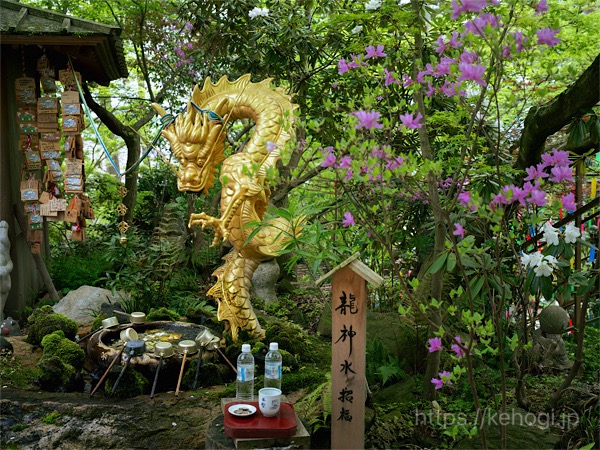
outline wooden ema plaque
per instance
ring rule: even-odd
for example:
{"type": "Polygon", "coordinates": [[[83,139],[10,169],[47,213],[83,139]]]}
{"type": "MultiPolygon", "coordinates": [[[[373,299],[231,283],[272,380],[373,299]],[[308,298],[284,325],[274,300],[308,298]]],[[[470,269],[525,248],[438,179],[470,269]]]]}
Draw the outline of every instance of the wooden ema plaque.
{"type": "Polygon", "coordinates": [[[333,273],[332,286],[332,404],[331,449],[364,449],[366,383],[366,317],[367,313],[366,290],[367,281],[378,286],[383,279],[357,259],[359,254],[355,254],[316,282],[319,283],[333,273]]]}

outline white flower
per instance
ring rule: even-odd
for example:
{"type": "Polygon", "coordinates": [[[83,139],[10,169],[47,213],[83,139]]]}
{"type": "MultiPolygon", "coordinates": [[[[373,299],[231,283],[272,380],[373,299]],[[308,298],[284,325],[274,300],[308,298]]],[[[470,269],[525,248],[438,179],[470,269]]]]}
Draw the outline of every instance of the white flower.
{"type": "Polygon", "coordinates": [[[251,19],[260,16],[265,16],[265,17],[269,15],[269,9],[265,7],[266,8],[255,7],[249,12],[249,16],[251,19]]]}
{"type": "Polygon", "coordinates": [[[367,11],[376,10],[381,7],[382,1],[383,0],[371,0],[367,3],[366,3],[365,7],[367,11]]]}
{"type": "Polygon", "coordinates": [[[353,28],[351,32],[353,33],[351,34],[357,34],[361,32],[363,28],[361,25],[357,25],[357,26],[353,28]]]}
{"type": "Polygon", "coordinates": [[[538,252],[534,252],[530,254],[525,254],[521,256],[521,261],[525,268],[531,267],[535,267],[539,265],[543,258],[542,254],[538,252]]]}
{"type": "Polygon", "coordinates": [[[544,229],[544,233],[543,237],[545,240],[547,244],[556,245],[560,244],[559,243],[558,230],[552,226],[548,221],[544,226],[543,229],[544,229]]]}
{"type": "Polygon", "coordinates": [[[398,6],[402,6],[410,3],[410,0],[402,0],[398,1],[398,6]]]}
{"type": "Polygon", "coordinates": [[[577,227],[570,223],[566,225],[566,227],[564,233],[565,242],[571,244],[576,242],[577,238],[581,236],[581,232],[580,231],[577,227]]]}
{"type": "Polygon", "coordinates": [[[543,259],[537,266],[534,270],[535,274],[539,277],[542,276],[546,277],[551,275],[553,270],[553,268],[549,265],[547,259],[543,259]]]}

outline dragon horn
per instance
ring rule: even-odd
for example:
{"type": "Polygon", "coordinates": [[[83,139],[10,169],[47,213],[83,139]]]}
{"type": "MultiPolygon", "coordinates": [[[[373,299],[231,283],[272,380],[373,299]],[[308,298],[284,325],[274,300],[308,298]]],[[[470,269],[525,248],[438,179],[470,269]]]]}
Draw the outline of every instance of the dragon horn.
{"type": "Polygon", "coordinates": [[[156,103],[151,103],[152,106],[155,110],[161,117],[166,115],[167,113],[163,107],[156,103]]]}

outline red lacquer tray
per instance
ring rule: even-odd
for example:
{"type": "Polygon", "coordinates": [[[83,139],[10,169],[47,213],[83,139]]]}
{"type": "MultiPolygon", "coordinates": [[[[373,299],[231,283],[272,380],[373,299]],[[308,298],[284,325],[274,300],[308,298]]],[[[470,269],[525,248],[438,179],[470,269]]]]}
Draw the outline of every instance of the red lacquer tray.
{"type": "Polygon", "coordinates": [[[282,402],[278,416],[274,417],[267,417],[263,415],[258,407],[258,402],[243,402],[255,406],[257,410],[253,415],[246,417],[237,417],[231,414],[228,410],[231,405],[242,403],[242,402],[232,402],[225,405],[224,412],[224,426],[226,435],[233,438],[288,438],[295,435],[297,426],[296,415],[293,407],[290,403],[282,402]]]}

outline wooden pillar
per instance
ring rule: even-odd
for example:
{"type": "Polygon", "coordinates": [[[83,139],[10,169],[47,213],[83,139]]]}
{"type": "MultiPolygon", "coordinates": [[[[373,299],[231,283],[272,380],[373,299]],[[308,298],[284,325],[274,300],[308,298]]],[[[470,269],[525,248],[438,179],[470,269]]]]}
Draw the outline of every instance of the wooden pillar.
{"type": "Polygon", "coordinates": [[[332,408],[331,449],[364,449],[366,385],[366,328],[367,306],[366,286],[367,281],[377,286],[384,280],[357,259],[359,254],[355,254],[317,281],[317,285],[329,276],[333,274],[332,285],[332,408]]]}
{"type": "Polygon", "coordinates": [[[332,449],[364,449],[364,425],[366,389],[366,281],[348,267],[344,267],[333,275],[332,288],[332,430],[331,442],[332,449]]]}

